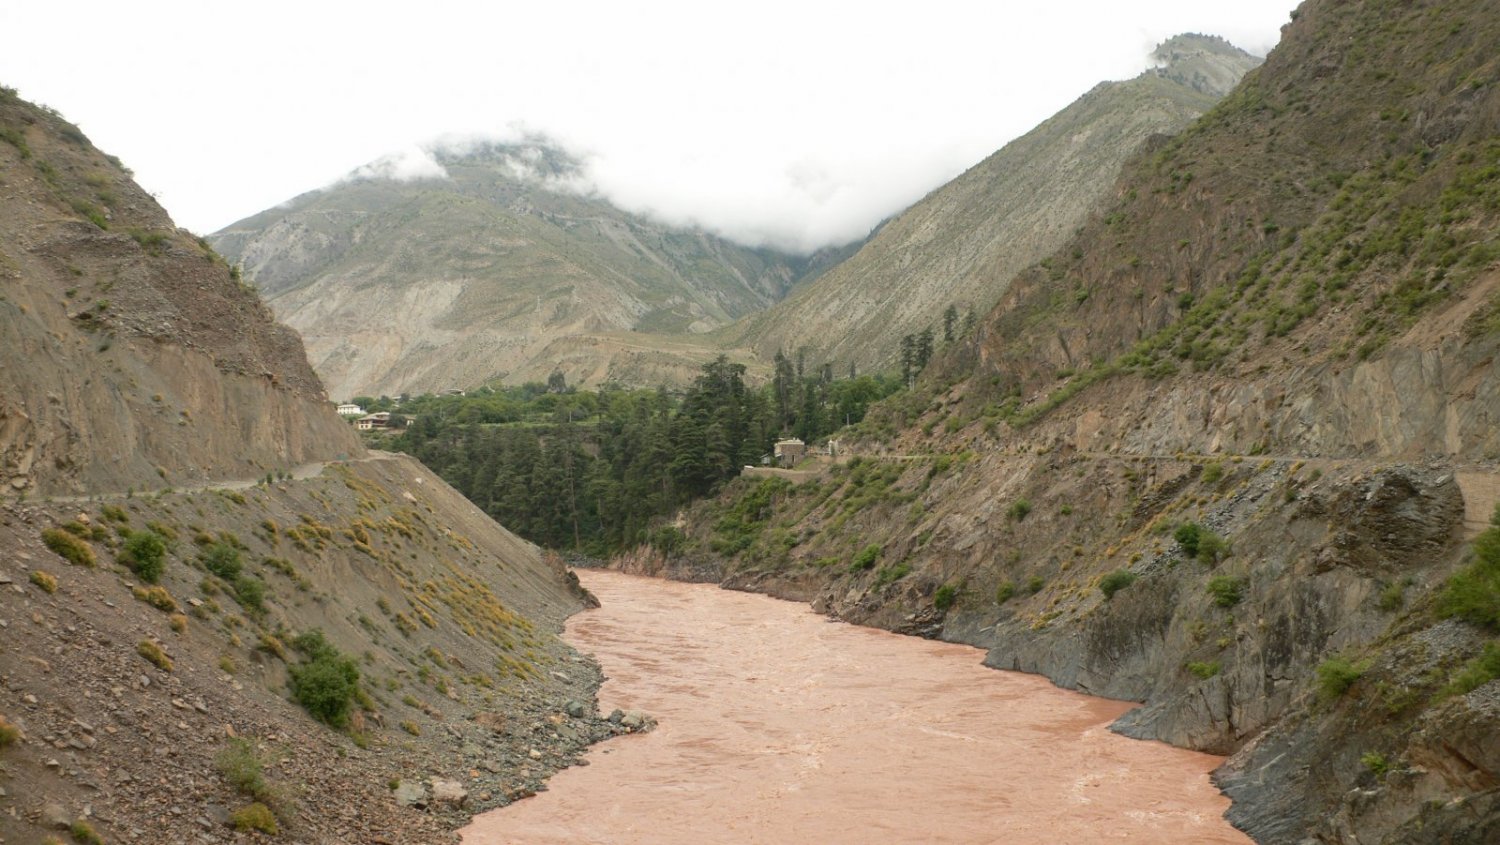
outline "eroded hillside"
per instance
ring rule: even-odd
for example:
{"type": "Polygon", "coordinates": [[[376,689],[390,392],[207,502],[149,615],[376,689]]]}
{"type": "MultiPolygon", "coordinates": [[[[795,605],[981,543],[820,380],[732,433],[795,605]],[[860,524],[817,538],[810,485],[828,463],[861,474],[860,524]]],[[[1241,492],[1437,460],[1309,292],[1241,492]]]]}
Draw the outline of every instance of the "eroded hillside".
{"type": "Polygon", "coordinates": [[[0,814],[0,838],[25,843],[84,820],[108,842],[226,840],[238,814],[257,802],[269,808],[276,827],[297,841],[452,842],[451,827],[473,811],[524,796],[611,727],[597,719],[566,717],[565,705],[575,699],[586,716],[599,673],[555,638],[564,617],[582,606],[561,565],[503,530],[414,461],[380,455],[327,468],[318,476],[249,487],[102,498],[84,504],[0,505],[0,619],[6,630],[1,658],[6,692],[0,715],[21,737],[0,751],[6,804],[17,814],[0,814]],[[304,639],[315,631],[358,673],[344,712],[304,709],[295,676],[317,662],[304,639]],[[150,534],[165,539],[160,573],[148,580],[130,543],[150,534]]]}
{"type": "Polygon", "coordinates": [[[294,333],[274,323],[259,299],[210,248],[179,230],[123,169],[59,116],[0,89],[0,469],[0,828],[5,842],[241,841],[261,830],[298,842],[440,842],[470,812],[527,795],[590,741],[624,729],[592,712],[599,671],[556,638],[564,618],[590,601],[560,563],[503,529],[409,457],[366,452],[329,405],[294,333]]]}
{"type": "Polygon", "coordinates": [[[981,645],[993,666],[1041,672],[1062,685],[1146,702],[1116,726],[1129,734],[1232,755],[1217,777],[1234,801],[1229,818],[1261,842],[1480,842],[1500,837],[1500,684],[1496,529],[1483,533],[1497,502],[1496,286],[1500,284],[1500,147],[1500,8],[1493,2],[1313,2],[1302,5],[1275,52],[1220,104],[1176,138],[1151,147],[1126,167],[1111,202],[1060,250],[1024,273],[972,336],[951,346],[913,391],[891,398],[844,440],[860,455],[806,480],[742,479],[717,500],[687,511],[619,565],[799,597],[845,619],[981,645]]]}
{"type": "Polygon", "coordinates": [[[94,149],[71,123],[0,92],[0,321],[0,474],[7,495],[42,495],[155,488],[225,476],[250,477],[312,461],[360,454],[357,438],[326,410],[325,396],[294,332],[273,322],[254,290],[239,282],[211,249],[180,230],[116,161],[94,149]]]}

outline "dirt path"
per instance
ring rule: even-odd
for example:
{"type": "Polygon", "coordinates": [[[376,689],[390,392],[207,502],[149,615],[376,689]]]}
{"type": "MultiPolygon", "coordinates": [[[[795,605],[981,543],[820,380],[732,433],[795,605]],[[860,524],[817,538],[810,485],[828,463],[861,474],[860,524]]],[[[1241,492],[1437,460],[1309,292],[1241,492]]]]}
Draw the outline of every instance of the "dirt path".
{"type": "MultiPolygon", "coordinates": [[[[117,499],[132,496],[148,496],[167,493],[182,493],[212,491],[228,491],[250,489],[262,483],[265,476],[245,479],[211,480],[166,486],[156,489],[113,492],[98,492],[81,495],[39,497],[37,501],[52,503],[84,503],[104,499],[117,499]]],[[[398,454],[377,450],[367,450],[367,454],[360,458],[314,462],[295,467],[290,471],[291,480],[302,481],[320,476],[328,466],[389,460],[397,458],[398,454]]],[[[0,501],[19,501],[21,497],[4,497],[0,501]]]]}
{"type": "MultiPolygon", "coordinates": [[[[1316,457],[1293,455],[1256,455],[1176,453],[1172,454],[1144,454],[1084,451],[1073,451],[1059,454],[1096,459],[1205,462],[1214,460],[1241,463],[1301,464],[1325,473],[1335,471],[1371,472],[1400,461],[1357,458],[1316,457]]],[[[1464,530],[1466,538],[1471,538],[1489,527],[1491,517],[1500,503],[1500,469],[1493,464],[1457,463],[1451,465],[1465,503],[1464,530]]],[[[843,464],[855,457],[871,460],[906,462],[935,459],[944,453],[921,454],[843,454],[832,463],[843,464]]],[[[799,480],[816,476],[827,470],[826,466],[805,472],[773,471],[778,475],[799,480]]],[[[1011,457],[1023,457],[1037,453],[997,450],[991,453],[1011,457]]],[[[755,474],[774,474],[768,471],[755,474]]]]}

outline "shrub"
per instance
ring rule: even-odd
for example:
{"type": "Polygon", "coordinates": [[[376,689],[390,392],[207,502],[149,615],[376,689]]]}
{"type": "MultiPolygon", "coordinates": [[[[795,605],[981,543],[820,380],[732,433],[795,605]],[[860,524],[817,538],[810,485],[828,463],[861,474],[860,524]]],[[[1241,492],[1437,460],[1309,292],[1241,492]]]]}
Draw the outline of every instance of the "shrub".
{"type": "Polygon", "coordinates": [[[1230,554],[1230,546],[1225,539],[1210,531],[1204,531],[1199,538],[1197,556],[1200,561],[1212,564],[1220,561],[1230,554]]]}
{"type": "Polygon", "coordinates": [[[1039,575],[1034,575],[1028,578],[1026,588],[1029,593],[1034,594],[1039,593],[1045,586],[1045,579],[1039,575]]]}
{"type": "Polygon", "coordinates": [[[1487,643],[1480,655],[1463,665],[1443,691],[1446,695],[1464,695],[1500,676],[1500,643],[1487,643]]]}
{"type": "Polygon", "coordinates": [[[1457,618],[1493,630],[1500,630],[1500,505],[1491,519],[1491,526],[1474,539],[1473,548],[1474,558],[1470,563],[1449,578],[1438,600],[1438,613],[1447,618],[1457,618]]]}
{"type": "Polygon", "coordinates": [[[216,756],[214,762],[218,771],[233,788],[239,792],[254,797],[258,796],[267,788],[263,773],[263,764],[251,740],[240,737],[234,737],[229,739],[226,745],[216,756]]]}
{"type": "Polygon", "coordinates": [[[400,723],[400,726],[404,731],[413,736],[421,736],[421,728],[414,722],[409,720],[405,720],[400,723]]]}
{"type": "Polygon", "coordinates": [[[1197,523],[1187,522],[1177,526],[1173,535],[1187,557],[1201,560],[1208,563],[1217,562],[1229,554],[1229,546],[1227,541],[1197,523]]]}
{"type": "Polygon", "coordinates": [[[293,647],[310,658],[306,663],[289,667],[292,691],[296,700],[316,718],[334,727],[343,727],[347,724],[352,702],[357,692],[360,673],[354,661],[344,656],[328,643],[320,631],[311,631],[298,636],[293,642],[293,647]]]}
{"type": "Polygon", "coordinates": [[[952,607],[956,601],[959,593],[959,588],[951,584],[943,584],[938,588],[934,594],[933,602],[935,608],[941,611],[945,611],[952,607]]]}
{"type": "Polygon", "coordinates": [[[1213,598],[1216,605],[1223,608],[1232,608],[1242,600],[1243,582],[1238,578],[1226,576],[1218,576],[1211,579],[1208,584],[1208,589],[1213,598]]]}
{"type": "Polygon", "coordinates": [[[21,737],[21,732],[16,726],[7,720],[4,716],[0,716],[0,749],[10,746],[21,737]]]}
{"type": "Polygon", "coordinates": [[[207,546],[202,556],[202,561],[206,569],[213,574],[227,581],[232,582],[240,575],[242,563],[239,551],[234,546],[224,542],[214,542],[207,546]]]}
{"type": "Polygon", "coordinates": [[[162,670],[169,672],[173,670],[173,662],[156,642],[149,640],[142,640],[137,647],[137,653],[162,670]]]}
{"type": "Polygon", "coordinates": [[[235,810],[231,815],[231,822],[236,830],[242,832],[253,830],[271,835],[275,835],[278,831],[278,827],[276,817],[266,805],[259,802],[255,802],[235,810]]]}
{"type": "Polygon", "coordinates": [[[81,845],[103,845],[103,840],[99,833],[87,821],[77,820],[70,826],[69,831],[73,839],[81,845]]]}
{"type": "Polygon", "coordinates": [[[244,607],[252,611],[260,612],[264,610],[265,583],[257,577],[243,575],[236,578],[233,583],[235,599],[244,607]]]}
{"type": "Polygon", "coordinates": [[[58,528],[50,528],[43,531],[41,536],[45,545],[52,551],[75,565],[91,567],[96,566],[96,558],[93,548],[86,542],[65,530],[58,528]]]}
{"type": "Polygon", "coordinates": [[[1002,582],[997,586],[995,600],[997,604],[1003,605],[1015,595],[1016,591],[1016,586],[1012,581],[1007,580],[1002,582]]]}
{"type": "Polygon", "coordinates": [[[132,589],[132,594],[136,599],[146,603],[155,608],[165,612],[172,613],[178,611],[178,606],[174,599],[166,589],[160,586],[144,587],[137,586],[132,589]]]}
{"type": "Polygon", "coordinates": [[[1174,532],[1173,536],[1175,541],[1182,547],[1184,554],[1190,558],[1194,558],[1198,555],[1199,543],[1203,530],[1201,526],[1195,523],[1187,522],[1179,525],[1174,532]]]}
{"type": "Polygon", "coordinates": [[[1382,611],[1393,612],[1400,609],[1405,603],[1404,585],[1400,582],[1393,582],[1383,588],[1379,595],[1378,606],[1382,611]]]}
{"type": "Polygon", "coordinates": [[[1129,586],[1137,580],[1138,576],[1134,573],[1122,569],[1118,569],[1106,574],[1101,580],[1099,586],[1106,600],[1112,599],[1113,595],[1129,586]]]}
{"type": "Polygon", "coordinates": [[[181,613],[174,613],[169,618],[169,624],[174,632],[181,633],[186,630],[188,622],[187,616],[181,613]]]}
{"type": "Polygon", "coordinates": [[[1362,755],[1360,759],[1361,764],[1369,771],[1378,778],[1383,776],[1390,770],[1390,763],[1384,755],[1377,752],[1370,751],[1362,755]]]}
{"type": "Polygon", "coordinates": [[[850,566],[850,571],[859,571],[871,569],[881,553],[882,549],[880,545],[876,544],[871,544],[862,549],[854,558],[850,566]]]}
{"type": "Polygon", "coordinates": [[[1207,662],[1191,662],[1186,665],[1186,669],[1192,674],[1201,679],[1206,680],[1215,676],[1221,671],[1221,665],[1219,661],[1209,661],[1207,662]]]}
{"type": "Polygon", "coordinates": [[[1026,499],[1022,498],[1015,501],[1007,510],[1007,516],[1010,520],[1018,522],[1023,521],[1032,509],[1031,503],[1026,499]]]}
{"type": "Polygon", "coordinates": [[[907,576],[911,571],[911,567],[909,563],[903,561],[891,566],[882,567],[877,574],[876,586],[878,587],[887,585],[907,576]]]}
{"type": "Polygon", "coordinates": [[[1204,465],[1200,479],[1204,482],[1210,484],[1216,483],[1222,479],[1224,474],[1224,466],[1218,461],[1214,461],[1204,465]]]}
{"type": "Polygon", "coordinates": [[[30,582],[49,594],[54,594],[58,588],[58,582],[55,576],[41,570],[32,570],[29,577],[30,582]]]}
{"type": "Polygon", "coordinates": [[[1334,700],[1344,695],[1361,676],[1369,665],[1363,662],[1355,663],[1342,656],[1326,659],[1316,669],[1318,697],[1325,702],[1334,700]]]}
{"type": "Polygon", "coordinates": [[[166,541],[162,536],[150,530],[132,532],[125,542],[119,559],[146,583],[154,583],[158,581],[164,568],[166,548],[166,541]]]}

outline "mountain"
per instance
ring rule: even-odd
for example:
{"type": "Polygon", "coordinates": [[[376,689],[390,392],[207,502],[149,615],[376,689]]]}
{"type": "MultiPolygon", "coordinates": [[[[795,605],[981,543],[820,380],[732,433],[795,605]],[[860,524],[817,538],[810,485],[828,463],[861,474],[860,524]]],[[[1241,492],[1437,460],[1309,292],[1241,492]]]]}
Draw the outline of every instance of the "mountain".
{"type": "Polygon", "coordinates": [[[1064,687],[1144,703],[1113,726],[1126,734],[1229,756],[1214,777],[1233,802],[1227,817],[1261,844],[1500,842],[1500,490],[1500,370],[1500,3],[1489,1],[1309,0],[1296,10],[1277,48],[1224,99],[1172,139],[1150,142],[1125,164],[1103,207],[1042,260],[1022,270],[973,331],[941,351],[910,391],[895,394],[839,439],[846,460],[806,477],[742,478],[720,496],[677,515],[672,543],[638,549],[615,565],[799,598],[839,618],[984,647],[988,666],[1041,673],[1064,687]]]}
{"type": "Polygon", "coordinates": [[[589,707],[600,673],[557,638],[563,618],[589,601],[559,562],[501,528],[415,460],[365,450],[329,404],[294,332],[274,322],[259,298],[207,244],[178,229],[117,161],[97,151],[76,126],[0,87],[0,518],[0,792],[2,841],[229,841],[247,826],[308,843],[449,841],[465,813],[531,794],[547,774],[572,762],[584,744],[615,731],[589,707]]]}
{"type": "Polygon", "coordinates": [[[688,343],[686,361],[642,346],[631,333],[690,334],[704,332],[777,301],[818,261],[747,248],[697,230],[669,227],[626,212],[579,188],[582,175],[578,163],[552,146],[540,143],[484,144],[433,153],[446,176],[402,181],[381,176],[378,164],[357,172],[352,178],[229,226],[209,239],[260,288],[277,314],[301,333],[315,367],[336,397],[472,387],[491,379],[541,380],[560,367],[573,383],[638,378],[660,366],[690,371],[712,354],[688,343]]]}
{"type": "Polygon", "coordinates": [[[1109,193],[1124,161],[1156,136],[1178,132],[1230,90],[1260,60],[1215,37],[1188,34],[1165,41],[1151,54],[1156,65],[1132,80],[1102,83],[1061,111],[886,223],[854,256],[768,310],[749,316],[718,333],[727,346],[746,346],[768,359],[779,349],[809,348],[814,360],[857,363],[863,369],[892,365],[901,336],[939,325],[948,306],[984,313],[1001,296],[1014,274],[1058,248],[1109,193]]]}

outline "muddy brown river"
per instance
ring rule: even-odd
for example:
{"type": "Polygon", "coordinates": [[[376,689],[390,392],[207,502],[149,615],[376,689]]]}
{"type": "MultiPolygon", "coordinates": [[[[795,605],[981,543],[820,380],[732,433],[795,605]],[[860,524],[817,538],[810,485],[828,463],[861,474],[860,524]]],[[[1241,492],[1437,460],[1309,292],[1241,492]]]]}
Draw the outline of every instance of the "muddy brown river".
{"type": "Polygon", "coordinates": [[[562,843],[859,843],[1249,843],[1220,817],[1228,804],[1207,778],[1221,758],[1113,735],[1105,726],[1133,705],[1059,690],[1043,678],[983,668],[979,649],[916,639],[830,621],[800,604],[697,585],[585,570],[579,575],[604,606],[573,617],[565,638],[581,651],[595,654],[609,678],[600,693],[601,708],[643,709],[660,720],[655,732],[617,738],[592,748],[589,766],[569,769],[551,779],[548,791],[479,817],[461,833],[466,845],[562,843]]]}

